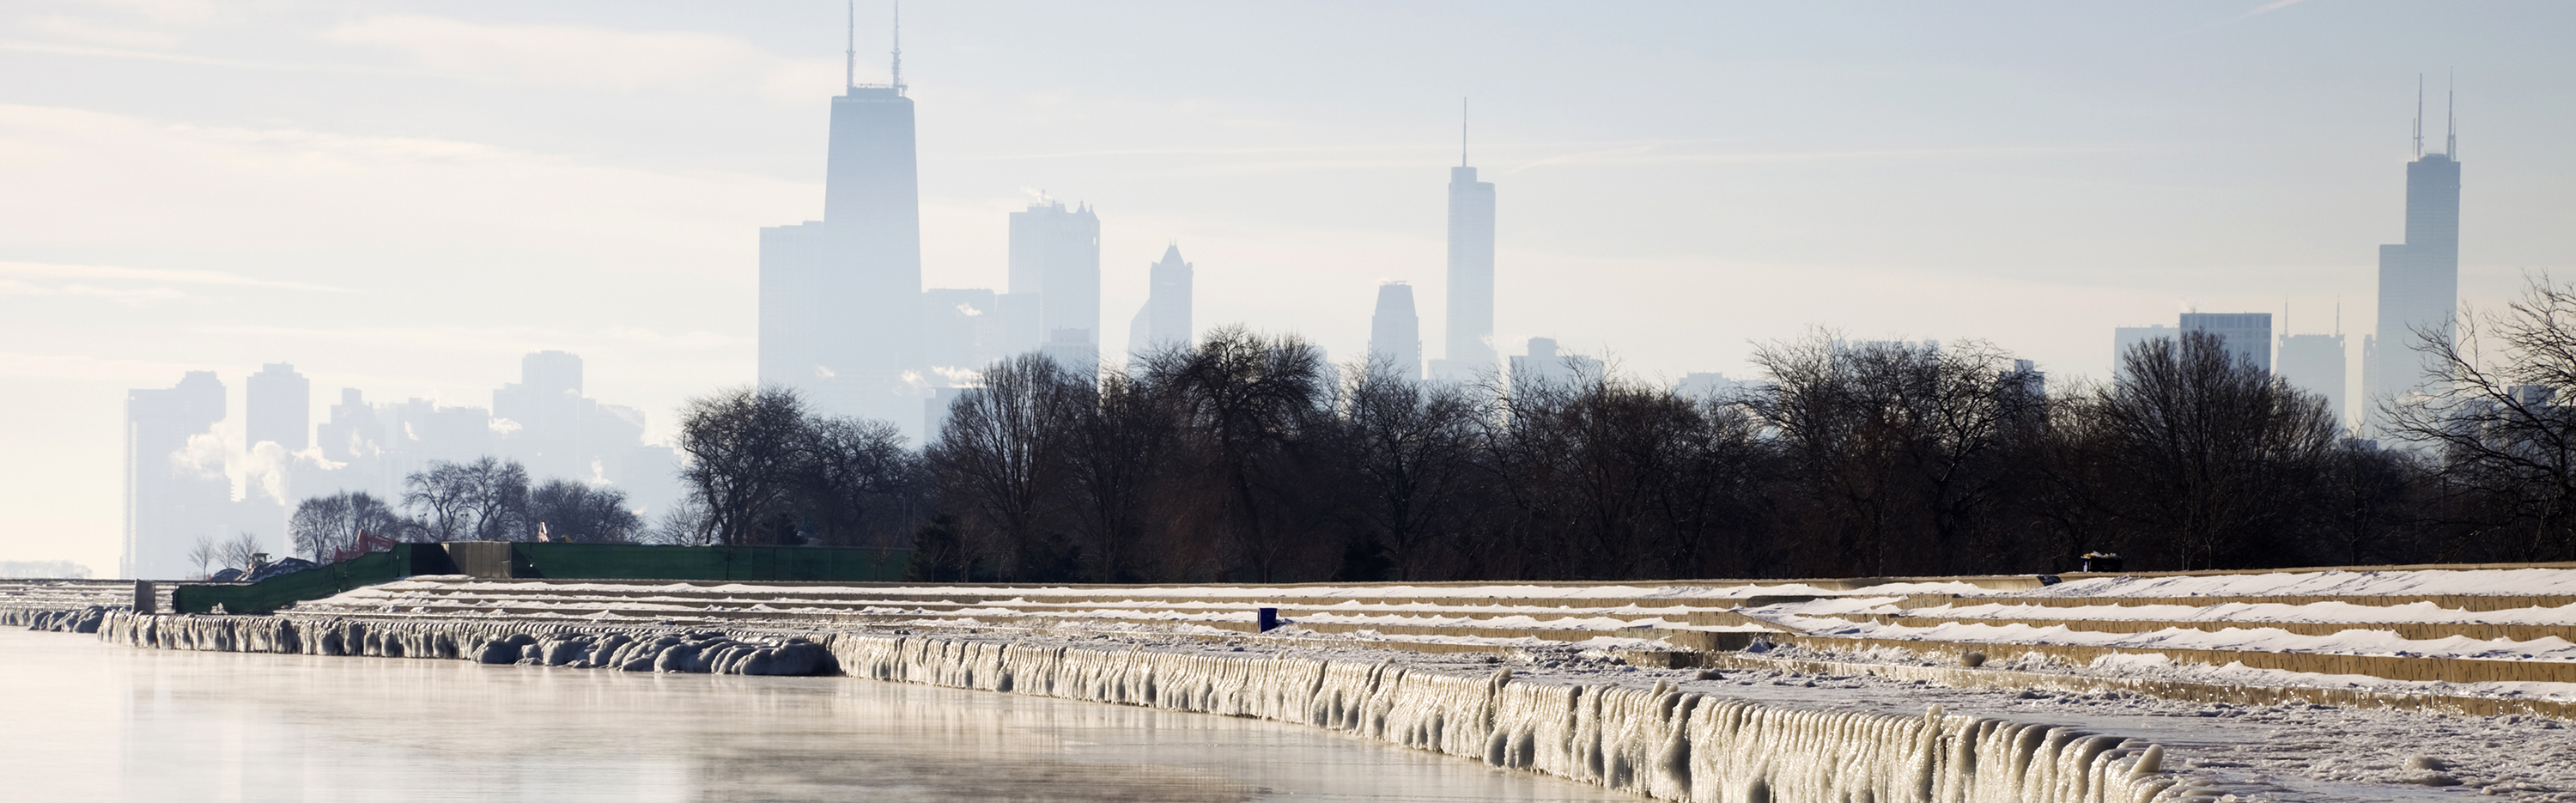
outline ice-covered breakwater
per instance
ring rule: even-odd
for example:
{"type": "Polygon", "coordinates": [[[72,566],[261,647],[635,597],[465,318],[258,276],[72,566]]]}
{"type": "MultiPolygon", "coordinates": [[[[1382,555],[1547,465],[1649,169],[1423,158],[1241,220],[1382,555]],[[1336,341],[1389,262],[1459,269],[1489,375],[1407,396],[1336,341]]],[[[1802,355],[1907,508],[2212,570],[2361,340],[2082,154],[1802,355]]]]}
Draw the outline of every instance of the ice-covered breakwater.
{"type": "Polygon", "coordinates": [[[0,627],[22,627],[33,630],[82,633],[95,633],[111,612],[110,607],[93,605],[74,608],[54,609],[0,608],[0,627]]]}
{"type": "Polygon", "coordinates": [[[456,621],[373,621],[334,617],[145,615],[113,613],[96,628],[102,641],[136,647],[217,651],[470,660],[488,664],[525,664],[645,671],[759,675],[810,675],[831,673],[830,655],[820,643],[797,636],[736,634],[643,627],[583,627],[456,621]]]}
{"type": "Polygon", "coordinates": [[[1950,801],[2048,803],[2174,799],[2185,796],[2173,778],[2160,772],[2161,747],[2063,728],[1942,714],[1937,708],[1922,717],[1790,710],[1669,688],[1519,682],[1505,669],[1485,678],[1413,671],[1396,665],[1293,657],[1108,650],[842,633],[829,641],[837,664],[852,676],[1116,703],[1293,722],[1673,800],[1739,803],[1950,801]]]}
{"type": "Polygon", "coordinates": [[[1931,713],[1912,716],[1779,708],[1670,688],[1527,682],[1503,670],[1484,677],[1414,670],[1396,664],[1246,653],[1191,653],[1040,645],[842,632],[807,641],[776,636],[671,632],[652,628],[428,620],[380,621],[337,618],[118,615],[110,615],[97,632],[108,642],[154,648],[454,659],[646,671],[798,674],[837,671],[859,677],[1292,722],[1673,800],[1737,803],[1956,801],[1963,803],[2104,803],[2176,799],[2189,796],[2161,767],[2161,749],[2135,741],[2058,727],[1931,713]]]}

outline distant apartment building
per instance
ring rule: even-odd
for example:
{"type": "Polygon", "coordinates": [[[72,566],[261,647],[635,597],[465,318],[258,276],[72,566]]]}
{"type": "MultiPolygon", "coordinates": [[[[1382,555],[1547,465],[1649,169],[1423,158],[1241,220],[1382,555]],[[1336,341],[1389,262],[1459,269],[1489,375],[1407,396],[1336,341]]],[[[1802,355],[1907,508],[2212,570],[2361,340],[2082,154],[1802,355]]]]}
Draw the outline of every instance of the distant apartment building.
{"type": "Polygon", "coordinates": [[[1758,388],[1760,383],[1729,378],[1723,372],[1693,372],[1685,374],[1675,385],[1673,391],[1678,395],[1696,399],[1727,400],[1758,388]]]}
{"type": "Polygon", "coordinates": [[[226,419],[226,388],[213,372],[193,371],[170,388],[129,390],[125,406],[124,521],[119,577],[185,580],[195,572],[185,556],[200,538],[224,539],[232,536],[237,513],[216,427],[226,419]],[[192,448],[192,439],[203,439],[192,448]]]}
{"type": "Polygon", "coordinates": [[[219,429],[227,420],[224,386],[212,372],[189,372],[175,388],[132,391],[128,394],[124,554],[120,576],[183,580],[197,571],[184,557],[201,536],[221,540],[249,532],[276,554],[288,552],[287,522],[293,507],[304,499],[344,491],[362,491],[399,506],[406,477],[436,461],[468,461],[487,456],[523,463],[534,481],[557,479],[612,486],[625,493],[632,507],[648,513],[662,511],[683,496],[674,449],[643,444],[645,416],[637,409],[600,402],[585,395],[583,362],[570,352],[546,351],[524,356],[520,380],[493,391],[491,408],[442,405],[426,398],[372,405],[357,388],[344,388],[319,425],[312,423],[308,380],[287,364],[269,364],[247,381],[241,422],[248,442],[236,450],[219,429]]]}
{"type": "Polygon", "coordinates": [[[1423,371],[1419,321],[1415,308],[1412,287],[1401,282],[1392,282],[1379,285],[1368,348],[1370,361],[1385,360],[1397,376],[1409,380],[1421,380],[1423,371]]]}
{"type": "Polygon", "coordinates": [[[1084,330],[1069,327],[1054,330],[1047,342],[1040,347],[1039,352],[1056,363],[1061,369],[1074,376],[1084,378],[1096,377],[1100,364],[1098,347],[1084,330]]]}
{"type": "Polygon", "coordinates": [[[1558,342],[1552,338],[1536,337],[1527,341],[1527,354],[1509,357],[1509,383],[1515,395],[1525,395],[1549,387],[1564,389],[1598,379],[1603,375],[1604,363],[1597,359],[1561,351],[1558,342]]]}
{"type": "Polygon", "coordinates": [[[2145,326],[2115,328],[2115,340],[2112,355],[2112,372],[2115,377],[2126,372],[2126,358],[2141,344],[2157,339],[2178,340],[2178,329],[2160,324],[2145,326]]]}
{"type": "Polygon", "coordinates": [[[2338,423],[2347,426],[2350,412],[2346,406],[2347,358],[2345,338],[2340,334],[2304,334],[2280,337],[2277,355],[2278,375],[2293,386],[2325,397],[2329,411],[2338,423]]]}
{"type": "Polygon", "coordinates": [[[245,442],[255,447],[261,443],[275,443],[288,455],[310,447],[311,419],[311,386],[309,380],[288,363],[265,364],[261,371],[250,376],[245,382],[245,442]]]}
{"type": "Polygon", "coordinates": [[[997,292],[989,289],[974,288],[956,289],[940,288],[924,290],[921,320],[924,328],[922,339],[925,363],[943,376],[957,372],[978,372],[1005,355],[1002,349],[1002,325],[997,292]]]}
{"type": "Polygon", "coordinates": [[[2219,337],[2233,362],[2250,363],[2267,373],[2272,370],[2272,315],[2268,313],[2182,313],[2179,329],[2186,332],[2205,332],[2219,337]]]}

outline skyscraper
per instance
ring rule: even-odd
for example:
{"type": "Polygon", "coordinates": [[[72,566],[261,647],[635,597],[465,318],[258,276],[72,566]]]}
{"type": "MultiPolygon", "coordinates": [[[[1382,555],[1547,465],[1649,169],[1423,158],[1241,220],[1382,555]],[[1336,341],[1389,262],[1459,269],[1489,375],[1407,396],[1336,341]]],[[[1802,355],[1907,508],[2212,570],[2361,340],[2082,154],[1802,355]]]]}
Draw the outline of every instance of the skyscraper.
{"type": "Polygon", "coordinates": [[[310,445],[311,421],[310,381],[288,364],[264,364],[262,371],[249,377],[246,382],[245,399],[245,442],[253,446],[265,442],[278,444],[286,453],[302,451],[310,445]]]}
{"type": "Polygon", "coordinates": [[[2380,246],[2377,321],[2375,332],[2364,340],[2364,389],[2373,400],[2398,395],[2422,386],[2431,378],[2426,359],[2418,351],[2419,333],[2449,344],[2454,336],[2454,318],[2458,304],[2460,164],[2457,160],[2455,124],[2446,137],[2445,153],[2424,154],[2421,86],[2414,135],[2416,159],[2408,164],[2404,243],[2380,246]]]}
{"type": "Polygon", "coordinates": [[[233,508],[232,489],[219,446],[212,455],[193,454],[190,438],[207,434],[226,417],[226,389],[213,372],[191,371],[170,389],[132,389],[127,398],[125,428],[125,528],[119,575],[127,578],[174,579],[189,577],[195,574],[185,555],[200,538],[228,539],[233,508]]]}
{"type": "Polygon", "coordinates": [[[1013,295],[1035,293],[1039,298],[1040,330],[1048,334],[1048,343],[1062,342],[1064,330],[1078,330],[1096,352],[1099,341],[1100,273],[1099,243],[1100,225],[1097,215],[1087,205],[1068,210],[1061,202],[1045,201],[1010,214],[1009,291],[1013,295]]]}
{"type": "Polygon", "coordinates": [[[1527,341],[1527,355],[1509,357],[1509,383],[1515,395],[1528,395],[1546,388],[1569,389],[1580,383],[1597,380],[1603,376],[1604,364],[1601,360],[1574,354],[1560,353],[1558,342],[1552,338],[1534,337],[1527,341]]]}
{"type": "Polygon", "coordinates": [[[1161,259],[1149,268],[1149,297],[1133,320],[1129,332],[1129,351],[1132,357],[1174,346],[1188,346],[1194,339],[1192,316],[1194,285],[1194,266],[1182,260],[1175,243],[1169,246],[1161,259]]]}
{"type": "Polygon", "coordinates": [[[844,95],[832,98],[823,220],[761,230],[760,382],[801,391],[820,411],[910,422],[919,394],[905,374],[919,371],[921,269],[914,108],[901,81],[899,44],[887,85],[855,84],[855,47],[851,54],[851,79],[844,95]]]}
{"type": "Polygon", "coordinates": [[[923,295],[924,362],[933,369],[979,371],[1002,355],[998,348],[1001,331],[995,292],[988,288],[928,289],[923,295]]]}
{"type": "Polygon", "coordinates": [[[2233,362],[2249,362],[2265,372],[2272,371],[2272,317],[2270,313],[2183,313],[2180,317],[2180,332],[2206,332],[2219,337],[2233,362]]]}
{"type": "Polygon", "coordinates": [[[2285,380],[2299,389],[2326,397],[2329,412],[2340,426],[2347,426],[2345,400],[2347,369],[2345,338],[2340,334],[2307,334],[2281,336],[2278,347],[2278,373],[2285,380]]]}
{"type": "Polygon", "coordinates": [[[2112,375],[2116,377],[2125,372],[2127,355],[2140,344],[2157,338],[2178,339],[2177,329],[2160,324],[2141,327],[2116,327],[2114,349],[2112,357],[2112,375]]]}
{"type": "Polygon", "coordinates": [[[1495,296],[1496,197],[1494,184],[1477,180],[1476,168],[1466,165],[1462,149],[1462,165],[1452,168],[1448,197],[1448,215],[1445,358],[1433,363],[1433,377],[1446,380],[1468,380],[1495,367],[1499,358],[1493,344],[1495,296]]]}
{"type": "Polygon", "coordinates": [[[1403,282],[1389,282],[1379,285],[1369,345],[1369,359],[1373,362],[1382,358],[1391,364],[1396,376],[1409,380],[1422,379],[1422,364],[1419,323],[1411,287],[1403,282]]]}

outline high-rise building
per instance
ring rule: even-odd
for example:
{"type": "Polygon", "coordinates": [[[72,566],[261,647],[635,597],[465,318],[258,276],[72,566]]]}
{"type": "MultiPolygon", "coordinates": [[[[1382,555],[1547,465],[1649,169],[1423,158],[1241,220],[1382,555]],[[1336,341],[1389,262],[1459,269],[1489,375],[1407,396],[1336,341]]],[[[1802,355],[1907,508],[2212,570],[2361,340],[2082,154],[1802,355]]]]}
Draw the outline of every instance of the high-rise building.
{"type": "MultiPolygon", "coordinates": [[[[321,461],[300,461],[295,465],[293,501],[343,491],[361,491],[389,501],[400,501],[405,478],[437,461],[469,461],[488,456],[522,463],[534,483],[557,479],[612,486],[626,494],[630,506],[657,514],[685,494],[676,477],[677,455],[668,447],[644,445],[645,414],[635,408],[605,403],[585,395],[584,365],[579,356],[557,350],[524,355],[520,380],[493,390],[491,408],[441,405],[420,397],[397,403],[370,404],[358,389],[343,389],[339,402],[329,408],[328,419],[316,428],[321,461]]],[[[908,415],[900,424],[911,425],[919,420],[908,415]]]]}
{"type": "Polygon", "coordinates": [[[959,289],[928,289],[923,294],[923,350],[925,363],[935,371],[980,371],[1000,356],[1001,326],[996,293],[990,289],[963,288],[959,289]]]}
{"type": "Polygon", "coordinates": [[[2364,339],[2364,390],[2374,400],[2400,395],[2424,385],[2431,377],[2431,366],[2418,348],[2426,335],[2444,344],[2453,342],[2458,295],[2461,164],[2457,161],[2455,125],[2446,138],[2445,153],[2424,153],[2421,88],[2414,133],[2416,159],[2407,164],[2405,242],[2379,247],[2377,324],[2374,333],[2364,339]]]}
{"type": "Polygon", "coordinates": [[[1149,268],[1149,298],[1133,320],[1129,332],[1129,352],[1133,357],[1176,346],[1188,346],[1194,339],[1192,312],[1194,285],[1194,266],[1182,260],[1175,243],[1169,246],[1161,259],[1149,268]]]}
{"type": "MultiPolygon", "coordinates": [[[[523,461],[533,477],[624,480],[618,464],[626,452],[640,446],[644,428],[644,413],[633,408],[600,403],[584,395],[583,364],[578,355],[552,350],[524,355],[522,362],[522,380],[493,391],[491,416],[499,421],[499,454],[523,461]]],[[[445,410],[469,410],[475,408],[441,408],[445,410]]]]}
{"type": "Polygon", "coordinates": [[[245,400],[245,442],[255,447],[261,443],[275,443],[288,453],[300,452],[310,445],[311,419],[310,380],[295,371],[290,363],[265,364],[262,370],[246,379],[245,400]]]}
{"type": "Polygon", "coordinates": [[[851,79],[844,94],[832,99],[823,220],[762,229],[760,264],[760,382],[801,391],[818,411],[908,422],[920,395],[912,383],[922,366],[919,346],[921,278],[917,164],[913,103],[900,79],[900,56],[897,48],[891,80],[881,86],[856,84],[854,46],[851,79]]]}
{"type": "Polygon", "coordinates": [[[1099,355],[1097,345],[1089,340],[1087,334],[1082,330],[1071,328],[1061,328],[1053,331],[1049,340],[1040,347],[1039,352],[1070,374],[1077,377],[1091,377],[1096,375],[1099,367],[1099,355]]]}
{"type": "Polygon", "coordinates": [[[2183,313],[2180,317],[2180,332],[2206,332],[2220,338],[2232,362],[2249,362],[2266,372],[2272,371],[2272,315],[2268,313],[2183,313]]]}
{"type": "Polygon", "coordinates": [[[1370,361],[1383,359],[1390,363],[1396,375],[1409,380],[1422,379],[1422,365],[1419,323],[1411,287],[1403,282],[1389,282],[1380,285],[1372,321],[1371,337],[1368,345],[1370,361]]]}
{"type": "Polygon", "coordinates": [[[2115,377],[2125,373],[2127,356],[2140,344],[2159,338],[2179,341],[2177,329],[2160,324],[2140,327],[2116,327],[2114,349],[2112,356],[2112,373],[2115,377]]]}
{"type": "Polygon", "coordinates": [[[226,389],[213,372],[191,371],[172,388],[129,390],[126,406],[124,469],[124,531],[119,576],[146,579],[182,579],[196,574],[186,555],[200,538],[223,539],[231,537],[232,489],[219,444],[210,456],[191,449],[191,438],[209,435],[226,416],[226,389]]]}
{"type": "Polygon", "coordinates": [[[1032,291],[1023,293],[1009,292],[997,293],[995,300],[997,312],[996,329],[999,338],[998,353],[1005,356],[1014,356],[1039,350],[1047,338],[1043,323],[1043,298],[1039,293],[1032,291]]]}
{"type": "Polygon", "coordinates": [[[1009,293],[1016,294],[1036,293],[1040,298],[1040,326],[1053,344],[1064,330],[1077,330],[1096,348],[1100,341],[1100,295],[1099,218],[1087,205],[1069,209],[1059,202],[1045,201],[1010,215],[1009,270],[1009,293]]]}
{"type": "Polygon", "coordinates": [[[1674,394],[1694,399],[1730,399],[1741,393],[1758,388],[1759,383],[1729,378],[1721,372],[1691,372],[1685,374],[1673,389],[1674,394]]]}
{"type": "Polygon", "coordinates": [[[2295,387],[2325,397],[2329,412],[2339,424],[2346,424],[2345,396],[2347,372],[2345,340],[2342,334],[2282,335],[2278,345],[2278,375],[2295,387]]]}
{"type": "Polygon", "coordinates": [[[1445,358],[1434,362],[1432,373],[1438,379],[1464,381],[1493,370],[1498,358],[1493,343],[1495,299],[1496,199],[1494,183],[1477,180],[1476,168],[1464,165],[1451,168],[1448,209],[1445,358]]]}
{"type": "Polygon", "coordinates": [[[1551,338],[1535,337],[1527,341],[1527,355],[1509,357],[1509,383],[1515,395],[1525,395],[1545,387],[1567,388],[1577,383],[1598,379],[1603,376],[1604,363],[1598,359],[1560,352],[1558,342],[1551,338]]]}

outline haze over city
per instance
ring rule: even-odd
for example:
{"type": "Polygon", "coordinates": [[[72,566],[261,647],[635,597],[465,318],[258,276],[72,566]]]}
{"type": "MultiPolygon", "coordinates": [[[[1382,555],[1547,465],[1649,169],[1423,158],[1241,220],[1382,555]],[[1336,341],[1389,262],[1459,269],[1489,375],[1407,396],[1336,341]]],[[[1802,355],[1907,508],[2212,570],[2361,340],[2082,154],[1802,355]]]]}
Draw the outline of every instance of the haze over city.
{"type": "MultiPolygon", "coordinates": [[[[1824,327],[1861,339],[1986,339],[2062,381],[2108,376],[2114,327],[2173,322],[2179,312],[2273,312],[2279,333],[2369,332],[2380,244],[2401,242],[2419,75],[2428,83],[2430,132],[2456,88],[2460,161],[2459,298],[2497,305],[2531,274],[2568,269],[2572,57],[2554,39],[2576,13],[2551,4],[2449,5],[2288,2],[2165,3],[2128,9],[2031,5],[1775,7],[1695,5],[912,5],[903,9],[903,83],[917,113],[923,287],[1002,288],[1009,280],[1009,217],[1043,196],[1099,216],[1099,350],[1116,361],[1156,260],[1175,247],[1195,268],[1194,323],[1304,334],[1343,362],[1365,353],[1382,282],[1410,283],[1426,358],[1443,356],[1449,170],[1463,159],[1496,187],[1494,350],[1518,356],[1533,336],[1662,381],[1701,371],[1753,379],[1752,346],[1824,327]]],[[[859,4],[853,76],[842,3],[27,3],[0,13],[0,383],[12,424],[0,431],[0,559],[73,561],[106,575],[118,565],[126,394],[213,370],[230,393],[230,449],[242,449],[244,378],[283,362],[309,378],[313,421],[352,387],[372,401],[486,406],[532,352],[577,353],[584,395],[641,413],[641,442],[668,445],[684,398],[757,380],[760,228],[822,219],[830,101],[848,82],[887,83],[890,8],[859,4]]],[[[247,486],[255,455],[221,461],[247,486]]]]}

